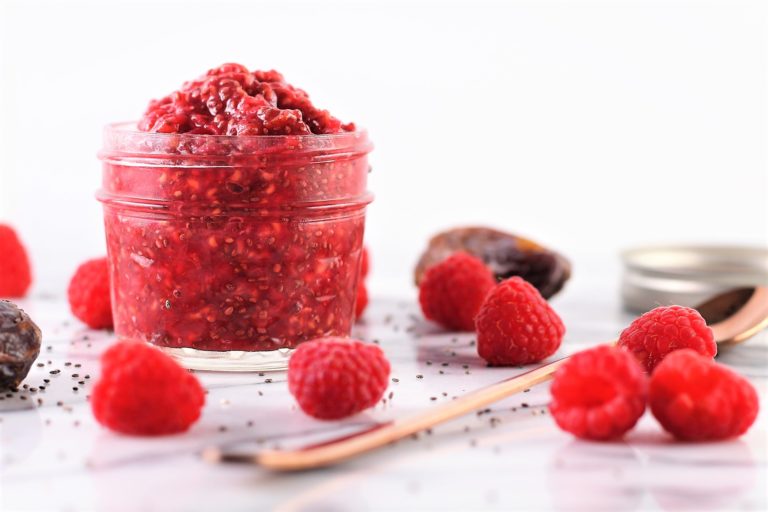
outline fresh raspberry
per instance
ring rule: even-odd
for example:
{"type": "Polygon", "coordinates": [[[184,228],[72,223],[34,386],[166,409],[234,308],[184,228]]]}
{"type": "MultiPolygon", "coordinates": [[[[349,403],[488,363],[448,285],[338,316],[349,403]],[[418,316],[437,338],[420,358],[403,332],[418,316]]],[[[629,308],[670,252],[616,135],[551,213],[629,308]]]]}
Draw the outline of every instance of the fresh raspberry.
{"type": "Polygon", "coordinates": [[[369,250],[365,246],[362,251],[361,258],[361,262],[360,277],[365,278],[368,276],[370,268],[370,257],[369,250]]]}
{"type": "Polygon", "coordinates": [[[26,294],[31,284],[31,276],[30,263],[26,251],[14,229],[8,225],[0,224],[0,297],[6,297],[21,298],[26,294]]]}
{"type": "Polygon", "coordinates": [[[494,276],[481,260],[463,252],[457,252],[441,262],[427,269],[419,288],[419,300],[424,316],[428,319],[434,321],[451,330],[471,331],[475,328],[474,319],[485,297],[495,284],[494,276]]]}
{"type": "Polygon", "coordinates": [[[683,348],[693,349],[703,355],[712,358],[717,354],[717,348],[712,331],[698,312],[690,308],[679,306],[667,306],[656,308],[644,314],[631,323],[621,334],[617,344],[633,353],[649,373],[671,352],[683,348]]]}
{"type": "Polygon", "coordinates": [[[642,368],[632,355],[627,352],[611,346],[600,346],[574,354],[558,369],[551,387],[552,402],[548,408],[560,428],[580,438],[595,440],[605,440],[619,438],[633,427],[645,411],[647,388],[647,378],[642,368]]]}
{"type": "Polygon", "coordinates": [[[369,302],[367,290],[365,283],[361,280],[357,286],[357,292],[355,304],[355,320],[361,318],[369,302]]]}
{"type": "Polygon", "coordinates": [[[68,290],[68,296],[71,310],[74,315],[90,327],[96,329],[113,328],[110,293],[110,287],[107,258],[98,258],[87,261],[78,267],[70,282],[68,290]]]}
{"type": "Polygon", "coordinates": [[[559,316],[542,297],[537,289],[520,277],[513,277],[500,283],[493,288],[483,303],[476,317],[478,354],[491,365],[497,366],[529,364],[540,361],[556,352],[562,341],[565,332],[565,328],[559,316]]]}
{"type": "Polygon", "coordinates": [[[373,406],[380,400],[386,389],[391,366],[379,346],[355,340],[333,337],[327,337],[301,343],[291,357],[288,370],[288,384],[289,390],[305,413],[316,418],[327,420],[344,418],[355,414],[373,406]]]}
{"type": "Polygon", "coordinates": [[[182,432],[188,429],[200,416],[205,399],[205,393],[197,378],[159,350],[143,343],[135,342],[119,342],[108,349],[101,357],[102,373],[94,387],[90,400],[93,413],[99,423],[117,432],[133,435],[162,435],[182,432]]]}
{"type": "Polygon", "coordinates": [[[706,441],[719,440],[738,436],[746,432],[755,420],[759,409],[758,397],[754,388],[747,380],[736,373],[691,349],[682,349],[670,354],[657,366],[650,379],[649,402],[652,412],[663,428],[679,439],[689,441],[706,441]]]}

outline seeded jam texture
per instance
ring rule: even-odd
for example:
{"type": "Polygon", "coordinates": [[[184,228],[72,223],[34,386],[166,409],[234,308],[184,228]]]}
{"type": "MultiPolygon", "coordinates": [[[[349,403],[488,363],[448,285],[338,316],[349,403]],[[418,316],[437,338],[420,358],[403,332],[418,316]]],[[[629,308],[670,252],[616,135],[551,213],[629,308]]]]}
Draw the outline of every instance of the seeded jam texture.
{"type": "Polygon", "coordinates": [[[326,110],[315,108],[306,92],[287,83],[282,75],[275,71],[251,71],[239,64],[229,63],[210,70],[204,75],[195,80],[187,82],[177,91],[159,100],[152,100],[138,126],[141,131],[161,133],[181,133],[240,136],[253,135],[329,134],[355,131],[355,124],[343,124],[326,110]]]}
{"type": "Polygon", "coordinates": [[[138,126],[140,132],[116,133],[105,144],[101,198],[104,204],[116,333],[122,338],[146,341],[166,347],[219,351],[264,351],[290,347],[320,336],[347,336],[352,325],[363,238],[369,144],[366,136],[311,105],[306,93],[287,84],[278,72],[250,72],[240,65],[227,64],[184,86],[178,91],[152,104],[138,126]],[[335,134],[331,137],[313,137],[317,134],[335,134]],[[278,137],[255,137],[251,135],[282,135],[278,137]]]}

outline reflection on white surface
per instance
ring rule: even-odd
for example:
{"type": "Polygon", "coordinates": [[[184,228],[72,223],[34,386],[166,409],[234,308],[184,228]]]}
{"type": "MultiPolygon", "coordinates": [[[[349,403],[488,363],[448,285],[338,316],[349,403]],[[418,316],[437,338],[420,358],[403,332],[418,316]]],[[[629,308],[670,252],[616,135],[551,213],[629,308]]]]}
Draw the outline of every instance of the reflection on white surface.
{"type": "MultiPolygon", "coordinates": [[[[45,392],[0,400],[2,510],[238,510],[487,510],[721,510],[766,508],[766,419],[762,413],[751,431],[740,440],[707,444],[674,443],[647,414],[624,442],[593,443],[576,440],[557,429],[546,411],[548,388],[543,385],[497,404],[484,413],[470,415],[337,467],[296,474],[273,474],[252,466],[208,466],[197,454],[208,445],[221,445],[256,450],[262,447],[294,447],[324,440],[419,410],[523,370],[486,367],[475,355],[472,335],[445,333],[421,321],[413,303],[375,298],[364,322],[356,328],[358,336],[381,343],[394,367],[386,401],[373,410],[341,422],[320,422],[301,414],[287,392],[284,373],[258,374],[198,373],[209,390],[203,418],[186,434],[150,439],[118,436],[100,427],[92,420],[86,398],[98,371],[97,356],[113,339],[108,335],[85,330],[69,318],[63,302],[42,299],[25,304],[44,330],[43,368],[34,367],[27,382],[32,387],[51,380],[45,392]],[[91,377],[74,392],[71,387],[86,374],[91,377]]],[[[629,318],[598,299],[587,304],[567,294],[555,303],[570,329],[562,353],[577,351],[585,341],[611,339],[629,318]]],[[[766,334],[722,355],[722,360],[750,376],[766,400],[766,334]]]]}

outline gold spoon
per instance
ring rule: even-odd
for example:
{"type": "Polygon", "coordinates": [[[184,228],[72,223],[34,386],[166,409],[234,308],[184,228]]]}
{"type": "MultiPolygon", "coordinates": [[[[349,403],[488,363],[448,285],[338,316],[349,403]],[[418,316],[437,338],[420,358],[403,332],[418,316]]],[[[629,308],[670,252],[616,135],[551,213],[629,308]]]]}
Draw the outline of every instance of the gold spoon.
{"type": "MultiPolygon", "coordinates": [[[[269,450],[252,453],[241,453],[224,451],[216,446],[203,451],[203,457],[210,462],[227,462],[248,463],[279,471],[295,471],[332,465],[391,443],[439,424],[482,408],[538,384],[552,379],[556,371],[568,358],[563,358],[530,371],[474,391],[445,404],[408,417],[391,421],[351,435],[291,451],[269,450]]],[[[762,287],[751,289],[734,290],[715,297],[697,308],[711,326],[717,344],[733,344],[743,342],[768,326],[768,287],[762,287]]]]}

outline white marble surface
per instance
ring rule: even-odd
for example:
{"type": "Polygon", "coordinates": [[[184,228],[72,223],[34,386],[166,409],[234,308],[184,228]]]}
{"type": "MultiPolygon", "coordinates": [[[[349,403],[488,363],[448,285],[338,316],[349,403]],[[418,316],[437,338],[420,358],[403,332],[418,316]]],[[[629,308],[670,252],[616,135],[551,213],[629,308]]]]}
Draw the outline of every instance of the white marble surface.
{"type": "MultiPolygon", "coordinates": [[[[467,416],[425,434],[333,468],[296,474],[274,474],[254,466],[210,465],[202,461],[198,452],[211,445],[291,447],[328,438],[377,422],[417,411],[522,370],[486,368],[475,354],[471,335],[443,333],[421,320],[413,299],[374,298],[364,323],[356,328],[358,337],[379,342],[393,363],[391,398],[373,410],[343,422],[319,422],[300,413],[286,390],[285,373],[251,374],[197,373],[210,391],[202,419],[187,434],[151,439],[124,437],[101,428],[92,418],[86,398],[98,373],[98,355],[112,340],[111,336],[86,330],[69,316],[65,302],[52,298],[38,298],[21,303],[45,331],[44,349],[26,382],[32,388],[51,380],[44,391],[24,390],[0,401],[0,504],[3,510],[158,510],[275,510],[284,511],[437,510],[763,510],[768,509],[766,459],[766,413],[761,413],[753,429],[739,440],[708,444],[674,444],[648,413],[624,442],[594,443],[579,441],[558,430],[545,410],[549,395],[545,385],[499,403],[484,414],[467,416]]],[[[596,342],[612,339],[630,317],[620,312],[614,295],[576,287],[554,302],[569,327],[562,355],[596,342]]],[[[765,334],[722,355],[721,361],[734,366],[754,380],[765,405],[768,349],[765,334]]]]}

